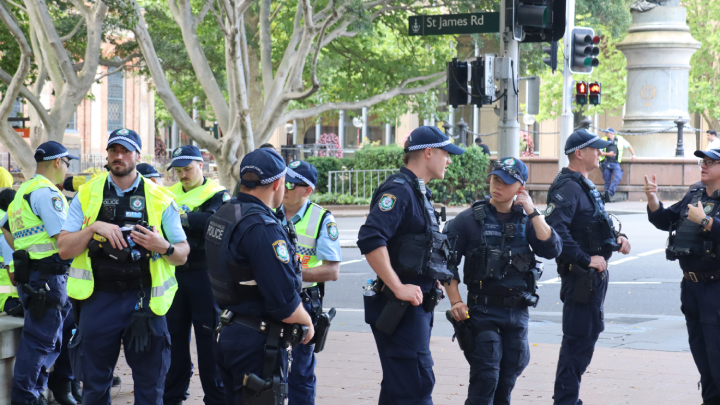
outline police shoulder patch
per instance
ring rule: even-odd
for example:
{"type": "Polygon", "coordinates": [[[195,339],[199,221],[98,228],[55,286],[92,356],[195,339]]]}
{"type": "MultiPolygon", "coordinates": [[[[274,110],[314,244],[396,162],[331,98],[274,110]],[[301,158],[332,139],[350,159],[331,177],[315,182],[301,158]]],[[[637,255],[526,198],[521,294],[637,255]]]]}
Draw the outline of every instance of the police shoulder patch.
{"type": "Polygon", "coordinates": [[[709,214],[713,209],[715,204],[713,203],[705,203],[704,208],[704,212],[705,214],[709,214]]]}
{"type": "Polygon", "coordinates": [[[554,203],[549,203],[545,211],[545,216],[549,216],[550,215],[554,212],[555,208],[556,208],[554,203]]]}
{"type": "Polygon", "coordinates": [[[56,211],[61,212],[63,212],[64,208],[64,205],[60,197],[53,197],[52,200],[53,207],[56,211]]]}
{"type": "Polygon", "coordinates": [[[285,263],[289,263],[290,258],[289,253],[286,242],[283,240],[276,240],[272,245],[276,256],[281,262],[285,263]]]}
{"type": "Polygon", "coordinates": [[[180,210],[176,202],[175,201],[171,201],[171,206],[176,212],[180,213],[180,210]]]}
{"type": "Polygon", "coordinates": [[[329,222],[326,226],[330,239],[334,241],[338,239],[339,235],[337,224],[334,222],[329,222]]]}
{"type": "Polygon", "coordinates": [[[223,202],[229,201],[231,199],[231,195],[227,192],[224,192],[222,198],[223,202]]]}
{"type": "Polygon", "coordinates": [[[396,202],[396,198],[394,195],[390,194],[384,194],[380,199],[378,204],[381,211],[389,211],[393,209],[396,202]]]}

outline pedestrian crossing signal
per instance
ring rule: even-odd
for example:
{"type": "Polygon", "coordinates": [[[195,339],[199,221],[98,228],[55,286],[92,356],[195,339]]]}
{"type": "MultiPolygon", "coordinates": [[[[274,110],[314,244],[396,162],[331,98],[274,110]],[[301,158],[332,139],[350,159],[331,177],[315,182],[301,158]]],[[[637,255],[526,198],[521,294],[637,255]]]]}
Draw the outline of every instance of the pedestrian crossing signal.
{"type": "Polygon", "coordinates": [[[589,104],[592,105],[596,106],[601,104],[601,86],[602,85],[597,82],[596,82],[589,84],[588,89],[589,87],[589,104]]]}
{"type": "Polygon", "coordinates": [[[586,104],[587,104],[588,98],[588,84],[583,81],[581,82],[576,83],[576,102],[577,104],[582,106],[586,104]]]}

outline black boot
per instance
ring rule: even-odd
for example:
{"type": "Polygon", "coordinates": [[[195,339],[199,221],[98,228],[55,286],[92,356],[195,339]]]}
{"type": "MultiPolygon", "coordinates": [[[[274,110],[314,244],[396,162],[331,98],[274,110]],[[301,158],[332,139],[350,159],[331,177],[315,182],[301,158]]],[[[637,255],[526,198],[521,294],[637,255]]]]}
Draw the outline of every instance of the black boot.
{"type": "Polygon", "coordinates": [[[59,381],[55,378],[53,378],[54,374],[53,372],[48,379],[48,389],[52,392],[56,402],[57,402],[61,405],[78,405],[71,393],[71,381],[59,381]]]}
{"type": "Polygon", "coordinates": [[[71,389],[72,395],[79,405],[82,401],[82,392],[80,384],[80,382],[76,377],[75,379],[71,381],[71,389]]]}
{"type": "Polygon", "coordinates": [[[122,383],[122,381],[120,377],[114,374],[113,379],[112,387],[116,387],[121,385],[122,383]]]}

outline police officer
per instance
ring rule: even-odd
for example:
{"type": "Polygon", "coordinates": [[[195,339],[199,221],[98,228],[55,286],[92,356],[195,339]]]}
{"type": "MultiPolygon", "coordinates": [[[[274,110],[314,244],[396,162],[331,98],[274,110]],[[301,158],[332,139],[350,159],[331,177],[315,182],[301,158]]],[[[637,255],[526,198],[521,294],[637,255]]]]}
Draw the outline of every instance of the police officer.
{"type": "Polygon", "coordinates": [[[205,246],[214,296],[223,312],[215,341],[215,356],[226,391],[225,405],[283,405],[287,392],[287,347],[294,343],[295,336],[301,336],[298,324],[307,326],[308,332],[302,343],[307,343],[312,339],[314,332],[311,318],[303,306],[299,293],[301,289],[301,276],[299,264],[295,259],[295,247],[281,224],[281,217],[273,209],[278,208],[282,202],[287,168],[281,156],[272,149],[262,148],[251,152],[242,159],[240,167],[240,190],[237,197],[222,206],[209,220],[205,246]]]}
{"type": "Polygon", "coordinates": [[[557,257],[562,247],[561,239],[546,223],[524,187],[528,174],[527,166],[519,159],[508,157],[497,161],[490,175],[490,196],[478,201],[447,223],[443,231],[454,244],[458,255],[453,267],[453,281],[446,286],[454,320],[470,322],[471,341],[463,349],[471,368],[467,404],[510,404],[511,390],[530,359],[528,339],[529,306],[535,307],[539,298],[536,293],[538,280],[542,274],[542,268],[536,261],[535,255],[548,259],[557,257]],[[457,266],[462,256],[465,256],[463,280],[468,287],[467,303],[463,302],[458,289],[459,277],[457,266]]]}
{"type": "Polygon", "coordinates": [[[142,176],[160,186],[164,186],[164,183],[162,179],[162,175],[157,171],[155,167],[147,163],[141,163],[136,166],[137,170],[142,176]]]}
{"type": "Polygon", "coordinates": [[[441,297],[440,281],[449,281],[453,275],[447,268],[447,261],[451,253],[446,238],[439,230],[438,219],[430,202],[431,194],[425,184],[432,179],[442,179],[451,160],[450,155],[463,154],[464,150],[452,144],[448,137],[435,127],[421,126],[410,134],[405,144],[404,167],[390,177],[377,188],[373,196],[369,214],[359,233],[358,247],[378,276],[374,286],[377,295],[364,297],[365,321],[370,324],[375,338],[383,371],[379,404],[399,403],[432,404],[432,392],[435,380],[432,368],[433,362],[429,346],[434,307],[441,297]]]}
{"type": "Polygon", "coordinates": [[[193,370],[190,354],[191,327],[195,332],[200,378],[205,396],[204,401],[206,405],[224,404],[224,391],[213,355],[213,332],[219,321],[219,310],[212,293],[205,251],[205,233],[207,222],[223,203],[231,198],[225,188],[203,175],[203,159],[199,149],[191,144],[177,148],[173,153],[173,159],[167,170],[174,169],[178,182],[168,189],[176,196],[175,201],[180,209],[180,218],[190,246],[190,252],[186,264],[175,267],[178,289],[171,307],[166,316],[172,344],[171,353],[171,366],[165,382],[164,405],[179,404],[185,400],[193,370]]]}
{"type": "Polygon", "coordinates": [[[67,202],[55,185],[62,182],[69,166],[69,160],[78,158],[69,155],[65,147],[53,140],[39,145],[34,156],[37,166],[36,174],[21,186],[9,206],[7,215],[3,219],[5,236],[10,246],[15,248],[13,282],[18,283],[18,293],[25,311],[25,324],[16,357],[11,397],[11,405],[33,404],[45,400],[40,398],[48,379],[47,371],[59,356],[62,339],[62,326],[72,306],[67,298],[66,285],[68,264],[59,257],[56,240],[67,213],[67,202]]]}
{"type": "MultiPolygon", "coordinates": [[[[315,189],[318,177],[317,169],[311,164],[303,161],[293,161],[288,165],[293,173],[286,176],[286,187],[282,206],[277,210],[281,213],[283,226],[290,220],[294,223],[298,238],[298,250],[296,255],[302,266],[303,289],[301,294],[305,308],[315,323],[322,312],[322,298],[324,294],[324,283],[328,281],[336,281],[339,276],[340,262],[342,261],[337,224],[331,212],[311,202],[307,199],[315,189]]],[[[315,404],[316,385],[314,345],[299,345],[293,350],[292,357],[293,361],[291,370],[288,376],[289,390],[289,405],[315,404]]]]}
{"type": "Polygon", "coordinates": [[[720,237],[720,167],[720,149],[704,151],[696,151],[694,155],[700,158],[701,178],[704,185],[692,190],[680,201],[667,208],[659,200],[657,194],[658,189],[656,175],[652,175],[652,182],[645,175],[645,192],[648,199],[648,219],[656,228],[671,232],[666,252],[668,260],[678,260],[683,273],[683,279],[681,285],[681,309],[685,316],[689,337],[690,348],[701,378],[703,404],[720,404],[720,342],[717,338],[720,333],[718,324],[720,284],[720,255],[718,254],[720,237]]]}
{"type": "Polygon", "coordinates": [[[612,220],[606,212],[602,197],[588,177],[591,171],[599,167],[599,157],[610,142],[604,141],[582,128],[569,135],[565,145],[565,153],[570,161],[568,167],[561,170],[548,191],[546,221],[562,238],[562,251],[556,260],[562,283],[560,297],[563,302],[563,335],[556,376],[554,391],[554,404],[581,404],[579,393],[581,377],[590,363],[599,334],[604,330],[603,309],[608,283],[607,261],[615,250],[627,255],[631,250],[626,236],[615,231],[612,220]]]}
{"type": "Polygon", "coordinates": [[[107,146],[110,173],[103,173],[83,186],[73,200],[59,241],[60,255],[65,258],[73,258],[68,281],[68,294],[79,307],[78,328],[69,346],[73,369],[83,383],[83,404],[109,404],[113,373],[122,340],[126,359],[133,372],[135,404],[162,404],[164,382],[170,361],[170,341],[165,317],[177,289],[174,267],[185,263],[189,250],[181,224],[178,207],[166,192],[137,173],[136,165],[140,157],[141,144],[140,137],[133,130],[121,129],[110,133],[107,146]]]}

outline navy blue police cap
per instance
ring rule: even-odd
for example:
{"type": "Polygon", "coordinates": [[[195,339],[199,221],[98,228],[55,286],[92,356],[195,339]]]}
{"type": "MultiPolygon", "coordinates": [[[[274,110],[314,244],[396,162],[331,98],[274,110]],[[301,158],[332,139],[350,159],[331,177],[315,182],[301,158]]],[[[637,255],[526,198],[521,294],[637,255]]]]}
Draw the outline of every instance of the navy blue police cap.
{"type": "Polygon", "coordinates": [[[591,133],[585,129],[581,128],[572,133],[568,138],[565,145],[565,154],[568,155],[572,153],[576,150],[582,149],[588,147],[598,149],[604,149],[612,144],[612,142],[603,140],[599,137],[591,133]]]}
{"type": "Polygon", "coordinates": [[[698,150],[694,152],[694,156],[701,158],[706,157],[710,158],[714,160],[720,160],[720,149],[713,149],[706,151],[698,150]]]}
{"type": "Polygon", "coordinates": [[[162,175],[157,171],[155,167],[147,163],[141,163],[136,166],[136,170],[144,177],[146,178],[161,177],[162,175]]]}
{"type": "Polygon", "coordinates": [[[451,140],[441,131],[437,127],[431,126],[420,126],[411,132],[408,138],[408,146],[405,151],[407,152],[429,148],[440,148],[454,155],[459,155],[464,153],[464,149],[452,144],[451,140]]]}
{"type": "Polygon", "coordinates": [[[35,152],[34,157],[36,162],[40,162],[53,160],[59,158],[66,157],[69,159],[78,159],[78,157],[73,156],[69,154],[66,148],[61,144],[57,142],[53,141],[48,141],[38,146],[35,152]]]}
{"type": "Polygon", "coordinates": [[[286,181],[295,184],[308,184],[314,191],[317,184],[318,174],[317,169],[310,163],[303,161],[293,161],[287,166],[292,170],[292,174],[286,176],[286,181]]]}
{"type": "Polygon", "coordinates": [[[294,175],[294,171],[288,168],[280,155],[273,149],[265,148],[261,148],[253,151],[248,154],[242,159],[240,169],[241,185],[250,188],[254,188],[259,185],[268,185],[287,174],[294,175]],[[259,181],[254,181],[242,180],[242,176],[247,173],[254,173],[259,177],[259,181]]]}
{"type": "Polygon", "coordinates": [[[524,162],[516,158],[510,157],[505,158],[499,159],[493,164],[493,170],[489,175],[497,175],[507,184],[512,184],[519,181],[524,187],[529,175],[528,169],[524,162]]]}
{"type": "Polygon", "coordinates": [[[610,127],[606,128],[608,129],[603,130],[604,133],[610,133],[614,134],[616,133],[614,129],[610,127]]]}
{"type": "Polygon", "coordinates": [[[194,161],[204,162],[200,150],[196,146],[190,145],[186,145],[175,149],[172,154],[172,161],[167,170],[174,167],[185,167],[194,161]]]}
{"type": "Polygon", "coordinates": [[[127,129],[118,129],[111,133],[108,139],[107,148],[114,144],[119,144],[125,147],[127,150],[141,152],[142,145],[141,140],[139,136],[135,131],[127,129]]]}

